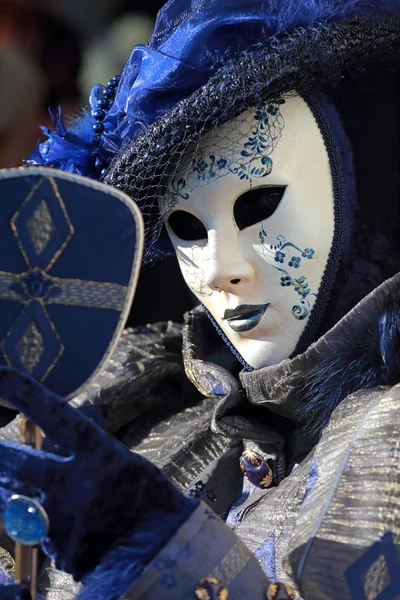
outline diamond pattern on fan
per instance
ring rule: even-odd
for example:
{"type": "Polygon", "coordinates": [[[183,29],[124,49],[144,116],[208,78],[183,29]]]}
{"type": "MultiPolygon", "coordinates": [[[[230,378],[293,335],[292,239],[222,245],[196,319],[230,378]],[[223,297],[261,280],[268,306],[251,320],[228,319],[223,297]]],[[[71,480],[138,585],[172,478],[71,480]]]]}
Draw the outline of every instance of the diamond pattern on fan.
{"type": "Polygon", "coordinates": [[[16,345],[16,349],[26,370],[30,374],[32,374],[35,367],[37,366],[44,351],[44,342],[41,334],[35,321],[31,320],[22,337],[16,345]]]}
{"type": "Polygon", "coordinates": [[[27,220],[26,227],[37,254],[41,254],[53,236],[55,231],[54,223],[45,200],[42,200],[35,211],[29,219],[27,220]]]}
{"type": "Polygon", "coordinates": [[[8,364],[28,372],[38,379],[43,380],[55,365],[63,352],[64,348],[59,336],[44,307],[39,301],[32,300],[21,313],[17,321],[9,331],[5,339],[0,346],[8,364]]]}
{"type": "Polygon", "coordinates": [[[390,576],[385,558],[382,554],[369,568],[366,572],[363,578],[364,582],[364,592],[366,600],[373,600],[383,592],[390,584],[390,576]]]}
{"type": "Polygon", "coordinates": [[[391,532],[387,532],[350,566],[345,572],[345,576],[351,595],[352,600],[393,600],[400,595],[400,562],[393,536],[391,532]]]}
{"type": "Polygon", "coordinates": [[[60,256],[74,235],[74,229],[71,222],[62,197],[54,180],[51,178],[42,180],[34,187],[25,199],[20,208],[13,215],[10,223],[26,263],[29,269],[38,268],[48,272],[60,256]]]}

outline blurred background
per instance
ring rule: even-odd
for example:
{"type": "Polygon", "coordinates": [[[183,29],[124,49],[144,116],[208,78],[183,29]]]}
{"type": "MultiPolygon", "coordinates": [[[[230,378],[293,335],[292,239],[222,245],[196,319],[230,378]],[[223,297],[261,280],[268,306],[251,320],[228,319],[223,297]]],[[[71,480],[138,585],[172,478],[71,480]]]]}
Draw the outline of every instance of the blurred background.
{"type": "Polygon", "coordinates": [[[39,125],[50,125],[48,107],[57,112],[58,105],[62,106],[64,119],[74,114],[82,104],[86,104],[89,92],[95,82],[106,83],[111,77],[120,71],[133,46],[139,43],[146,43],[152,32],[157,12],[161,5],[161,0],[35,0],[0,0],[0,69],[2,85],[0,120],[0,168],[16,166],[30,153],[40,132],[39,125]]]}
{"type": "MultiPolygon", "coordinates": [[[[48,108],[56,114],[59,104],[65,121],[79,111],[81,106],[86,104],[91,87],[97,82],[104,84],[121,70],[133,46],[147,42],[151,35],[157,13],[163,2],[159,0],[0,0],[0,168],[17,167],[30,154],[41,134],[40,125],[51,126],[48,108]]],[[[168,319],[181,321],[183,313],[194,305],[174,263],[163,261],[142,269],[138,287],[128,324],[133,325],[168,319]],[[173,298],[166,294],[166,290],[177,290],[173,298]]]]}

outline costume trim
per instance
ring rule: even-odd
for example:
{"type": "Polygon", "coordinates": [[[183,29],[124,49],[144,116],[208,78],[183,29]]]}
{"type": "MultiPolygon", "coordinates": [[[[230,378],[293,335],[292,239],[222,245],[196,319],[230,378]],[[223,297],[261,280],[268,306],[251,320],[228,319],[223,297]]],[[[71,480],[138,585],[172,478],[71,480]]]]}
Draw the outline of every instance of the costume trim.
{"type": "Polygon", "coordinates": [[[344,249],[346,233],[346,223],[350,222],[351,203],[355,201],[354,176],[352,171],[353,159],[350,144],[345,133],[338,114],[324,95],[318,97],[305,98],[315,118],[323,138],[328,155],[333,184],[334,202],[334,234],[331,248],[326,266],[318,292],[317,297],[306,326],[296,345],[291,357],[301,354],[317,338],[317,333],[328,306],[330,297],[339,268],[344,249]],[[326,115],[329,111],[329,119],[326,115]]]}

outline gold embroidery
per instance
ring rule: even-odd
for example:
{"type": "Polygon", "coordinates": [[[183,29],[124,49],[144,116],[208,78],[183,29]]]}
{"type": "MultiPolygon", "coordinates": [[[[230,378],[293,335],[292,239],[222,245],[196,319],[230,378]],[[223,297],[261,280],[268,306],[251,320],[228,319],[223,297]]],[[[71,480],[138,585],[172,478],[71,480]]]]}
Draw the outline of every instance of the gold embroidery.
{"type": "MultiPolygon", "coordinates": [[[[43,382],[54,367],[64,351],[65,348],[55,327],[49,316],[41,299],[38,299],[39,302],[52,330],[60,345],[60,350],[53,362],[46,371],[46,372],[40,381],[43,382]]],[[[7,332],[5,337],[0,344],[0,348],[8,365],[10,366],[14,366],[8,356],[4,347],[4,345],[21,319],[25,313],[25,308],[18,316],[10,328],[7,332]]],[[[32,299],[27,304],[27,308],[31,305],[32,299]]]]}
{"type": "Polygon", "coordinates": [[[252,465],[259,466],[263,463],[263,459],[258,453],[251,449],[246,449],[242,454],[242,456],[252,464],[252,465]]]}
{"type": "Polygon", "coordinates": [[[267,600],[295,600],[295,593],[291,586],[287,584],[279,583],[271,583],[268,588],[266,595],[267,600]]]}
{"type": "Polygon", "coordinates": [[[75,279],[67,278],[61,278],[49,276],[47,277],[51,277],[54,280],[60,282],[83,282],[89,284],[96,285],[100,285],[106,287],[111,287],[120,288],[126,291],[129,287],[114,283],[106,282],[101,282],[90,280],[75,279]]]}
{"type": "Polygon", "coordinates": [[[26,306],[29,302],[28,300],[24,299],[14,290],[10,289],[10,285],[16,281],[19,283],[18,276],[17,274],[0,271],[0,300],[4,300],[17,302],[26,306]]]}
{"type": "Polygon", "coordinates": [[[66,239],[62,246],[54,255],[48,266],[44,269],[48,272],[62,253],[69,242],[73,236],[75,232],[74,228],[69,218],[66,208],[59,191],[56,183],[53,177],[49,177],[49,180],[53,188],[55,196],[58,200],[62,210],[70,231],[70,235],[66,239]]]}
{"type": "Polygon", "coordinates": [[[60,350],[57,356],[52,363],[48,368],[43,376],[40,381],[44,382],[47,377],[54,367],[60,358],[64,351],[65,347],[62,342],[60,337],[55,327],[48,314],[43,301],[39,299],[41,306],[56,337],[59,342],[60,346],[60,350]]]}
{"type": "MultiPolygon", "coordinates": [[[[59,203],[69,229],[70,233],[62,245],[52,258],[44,271],[49,271],[61,254],[73,236],[75,232],[74,228],[70,220],[63,201],[53,177],[48,178],[53,189],[55,196],[59,203]]],[[[24,208],[31,200],[37,191],[45,180],[45,178],[41,178],[37,184],[32,189],[20,207],[11,218],[10,225],[18,244],[20,250],[28,267],[31,268],[31,264],[21,242],[15,223],[24,208]]]]}
{"type": "Polygon", "coordinates": [[[252,556],[250,552],[242,542],[239,539],[235,544],[221,561],[219,565],[215,567],[211,575],[215,577],[219,580],[223,580],[228,585],[244,568],[252,556]]]}
{"type": "MultiPolygon", "coordinates": [[[[21,311],[21,312],[16,319],[10,328],[7,332],[5,337],[1,343],[0,344],[0,348],[8,365],[13,367],[13,365],[8,356],[4,348],[4,345],[7,340],[10,336],[14,328],[18,323],[22,317],[25,311],[21,311]]],[[[27,304],[27,306],[29,306],[31,302],[30,300],[27,304]]]]}
{"type": "MultiPolygon", "coordinates": [[[[124,305],[128,288],[127,286],[108,282],[98,282],[90,280],[86,280],[66,278],[52,277],[36,266],[32,271],[25,271],[21,273],[4,272],[0,272],[0,279],[3,276],[20,284],[28,298],[33,299],[39,299],[31,295],[26,284],[25,280],[31,272],[39,273],[48,281],[50,280],[54,282],[49,287],[42,299],[46,304],[59,304],[67,306],[76,306],[121,311],[124,305]],[[69,293],[73,296],[74,291],[79,293],[79,286],[83,295],[86,293],[86,297],[67,298],[69,293]],[[62,288],[60,296],[50,297],[52,291],[57,286],[62,288]],[[106,298],[94,300],[96,292],[100,293],[104,289],[106,298]]],[[[18,293],[13,291],[11,296],[0,295],[0,299],[11,300],[17,301],[24,305],[28,305],[30,301],[18,297],[18,293]]]]}
{"type": "Polygon", "coordinates": [[[19,209],[16,212],[11,219],[10,224],[12,230],[16,239],[20,250],[28,267],[31,267],[30,261],[29,261],[19,237],[15,223],[16,220],[20,214],[22,210],[28,203],[34,195],[44,180],[43,177],[31,190],[19,209]]]}
{"type": "Polygon", "coordinates": [[[54,235],[55,231],[54,221],[50,213],[46,200],[42,199],[34,212],[26,221],[26,229],[38,255],[41,255],[54,235]]]}
{"type": "Polygon", "coordinates": [[[32,374],[37,365],[38,365],[45,350],[43,338],[35,319],[32,318],[29,322],[24,332],[18,342],[16,343],[15,348],[19,356],[26,371],[30,374],[32,374]]]}
{"type": "Polygon", "coordinates": [[[228,600],[229,594],[227,587],[221,584],[219,580],[215,577],[211,576],[201,580],[196,588],[195,593],[198,600],[212,600],[212,599],[207,589],[208,585],[215,586],[220,586],[216,596],[212,595],[217,600],[228,600]]]}

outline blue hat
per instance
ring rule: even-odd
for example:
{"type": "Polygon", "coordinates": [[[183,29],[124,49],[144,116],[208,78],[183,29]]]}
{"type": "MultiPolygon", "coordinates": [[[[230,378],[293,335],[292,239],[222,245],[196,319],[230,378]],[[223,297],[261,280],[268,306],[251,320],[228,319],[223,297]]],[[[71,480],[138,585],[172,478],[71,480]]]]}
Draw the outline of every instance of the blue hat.
{"type": "MultiPolygon", "coordinates": [[[[170,0],[159,12],[154,32],[147,45],[139,45],[134,48],[120,76],[115,77],[105,86],[95,85],[89,98],[90,107],[68,127],[63,124],[60,110],[57,118],[53,117],[55,130],[45,129],[49,140],[38,145],[27,164],[48,166],[98,179],[104,177],[110,164],[127,144],[133,142],[155,122],[209,81],[220,68],[258,44],[272,46],[283,36],[303,29],[304,42],[309,38],[309,44],[298,44],[299,67],[306,58],[303,68],[308,71],[307,54],[314,52],[315,70],[326,73],[332,66],[332,57],[322,55],[329,52],[329,40],[320,35],[309,36],[312,30],[323,32],[324,25],[346,21],[351,33],[351,20],[378,21],[400,13],[400,5],[396,0],[208,0],[170,0]]],[[[341,49],[339,59],[345,63],[349,47],[341,49]]],[[[280,78],[286,77],[283,63],[280,78]]],[[[333,52],[339,52],[339,47],[336,43],[333,52]]]]}
{"type": "MultiPolygon", "coordinates": [[[[152,259],[162,225],[157,199],[164,195],[183,155],[208,132],[255,106],[264,107],[266,127],[272,132],[276,124],[276,106],[284,96],[294,90],[309,100],[328,149],[335,192],[335,228],[334,241],[317,299],[295,353],[301,352],[335,323],[377,285],[400,270],[400,251],[397,233],[393,227],[398,209],[398,187],[395,183],[398,155],[395,145],[393,122],[398,118],[395,90],[400,56],[400,4],[397,0],[212,0],[193,2],[175,0],[166,4],[158,16],[155,31],[148,45],[135,47],[120,77],[112,79],[105,88],[96,85],[91,94],[91,109],[67,131],[58,117],[56,132],[50,132],[48,141],[38,147],[30,161],[101,178],[108,184],[127,193],[139,204],[145,221],[146,259],[152,259]],[[394,216],[383,223],[379,216],[383,209],[394,216]]],[[[176,182],[176,196],[184,194],[180,180],[176,182]]]]}

